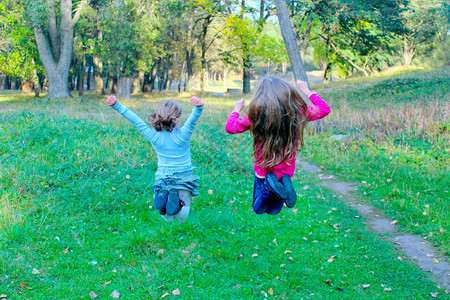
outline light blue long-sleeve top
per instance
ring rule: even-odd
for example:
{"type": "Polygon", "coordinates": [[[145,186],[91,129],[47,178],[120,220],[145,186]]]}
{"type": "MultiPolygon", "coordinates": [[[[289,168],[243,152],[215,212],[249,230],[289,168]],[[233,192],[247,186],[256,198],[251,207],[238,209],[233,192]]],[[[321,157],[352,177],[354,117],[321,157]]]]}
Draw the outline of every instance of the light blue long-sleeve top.
{"type": "Polygon", "coordinates": [[[117,101],[117,103],[111,107],[123,116],[133,125],[134,125],[145,138],[150,141],[157,154],[158,160],[158,172],[163,170],[180,171],[191,169],[190,143],[190,139],[193,133],[195,127],[205,105],[201,107],[194,106],[193,110],[184,125],[180,128],[177,126],[170,132],[166,130],[158,131],[143,121],[139,116],[117,101]]]}

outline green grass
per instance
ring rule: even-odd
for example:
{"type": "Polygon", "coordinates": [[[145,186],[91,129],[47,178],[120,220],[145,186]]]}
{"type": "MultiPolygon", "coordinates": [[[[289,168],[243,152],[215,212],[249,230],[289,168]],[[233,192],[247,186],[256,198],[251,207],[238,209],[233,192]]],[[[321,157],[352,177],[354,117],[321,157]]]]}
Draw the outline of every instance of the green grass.
{"type": "Polygon", "coordinates": [[[361,182],[360,194],[398,220],[403,230],[421,235],[428,239],[446,255],[450,255],[450,130],[449,110],[450,106],[450,68],[406,74],[380,80],[361,82],[318,89],[319,93],[331,103],[332,113],[321,125],[325,133],[312,136],[303,155],[348,180],[361,182]],[[328,137],[332,134],[348,134],[349,140],[343,142],[333,141],[328,137]]]}
{"type": "MultiPolygon", "coordinates": [[[[156,169],[156,156],[149,143],[129,124],[104,104],[104,99],[91,96],[53,101],[5,95],[0,105],[0,153],[0,294],[6,294],[8,299],[90,299],[89,292],[93,291],[103,300],[116,290],[120,293],[120,299],[158,299],[168,292],[166,299],[310,299],[352,299],[429,298],[431,293],[440,292],[439,297],[444,297],[443,291],[427,278],[428,274],[416,267],[388,243],[366,229],[356,212],[345,205],[328,190],[318,186],[316,178],[298,169],[294,183],[301,196],[294,209],[284,209],[278,216],[256,215],[251,211],[251,197],[253,181],[252,146],[249,134],[231,136],[224,133],[224,124],[236,98],[205,97],[206,107],[191,142],[192,159],[202,180],[199,197],[194,198],[190,216],[185,224],[165,223],[151,207],[153,197],[151,189],[156,169]],[[176,288],[180,291],[179,297],[172,294],[176,288]]],[[[140,95],[123,102],[142,116],[148,115],[165,95],[140,95]]],[[[191,110],[187,94],[169,96],[182,102],[186,112],[191,110]]],[[[316,149],[316,137],[309,137],[308,154],[316,149]]]]}

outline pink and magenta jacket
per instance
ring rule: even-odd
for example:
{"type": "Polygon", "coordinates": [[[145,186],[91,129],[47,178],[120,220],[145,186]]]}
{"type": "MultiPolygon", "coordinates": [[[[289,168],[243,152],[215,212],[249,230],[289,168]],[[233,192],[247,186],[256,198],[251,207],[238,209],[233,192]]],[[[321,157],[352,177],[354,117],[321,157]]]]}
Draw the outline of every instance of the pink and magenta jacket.
{"type": "MultiPolygon", "coordinates": [[[[291,177],[293,177],[295,169],[295,164],[296,152],[292,157],[269,169],[264,168],[257,163],[255,164],[254,169],[257,177],[264,178],[268,172],[274,172],[279,179],[282,175],[287,174],[291,177]]],[[[311,121],[317,120],[326,117],[330,112],[330,108],[326,102],[315,92],[311,92],[308,96],[314,106],[308,106],[307,115],[308,120],[311,121]]],[[[225,129],[227,133],[232,134],[242,133],[250,129],[251,124],[246,114],[243,118],[239,118],[239,112],[233,111],[227,120],[225,129]]]]}

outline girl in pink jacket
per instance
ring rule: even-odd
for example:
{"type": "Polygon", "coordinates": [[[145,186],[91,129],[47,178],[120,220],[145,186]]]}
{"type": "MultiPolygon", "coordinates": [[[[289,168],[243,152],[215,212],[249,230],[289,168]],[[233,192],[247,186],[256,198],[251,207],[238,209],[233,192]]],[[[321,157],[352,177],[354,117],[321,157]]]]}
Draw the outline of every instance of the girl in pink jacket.
{"type": "Polygon", "coordinates": [[[297,85],[301,92],[309,97],[314,106],[308,106],[296,88],[284,80],[277,77],[271,76],[262,80],[249,105],[248,114],[242,118],[238,118],[245,105],[244,99],[237,101],[234,110],[229,117],[226,124],[226,132],[232,134],[240,133],[250,130],[254,140],[255,174],[253,198],[253,210],[258,214],[267,213],[273,215],[279,214],[285,202],[287,207],[292,207],[296,204],[297,195],[292,185],[291,178],[294,174],[297,149],[301,151],[304,144],[303,135],[306,124],[311,121],[323,118],[330,113],[330,107],[314,92],[310,91],[306,82],[297,80],[297,85]]]}

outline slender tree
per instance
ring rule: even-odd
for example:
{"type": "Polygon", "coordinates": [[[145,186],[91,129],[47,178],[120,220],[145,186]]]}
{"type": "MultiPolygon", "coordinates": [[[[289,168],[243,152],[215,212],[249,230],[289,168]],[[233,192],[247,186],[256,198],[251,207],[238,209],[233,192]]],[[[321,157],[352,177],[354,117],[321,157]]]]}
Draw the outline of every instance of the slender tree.
{"type": "Polygon", "coordinates": [[[287,6],[285,0],[275,0],[277,10],[277,14],[280,25],[281,30],[286,47],[294,74],[295,78],[304,81],[308,81],[305,68],[301,56],[300,51],[293,28],[291,23],[287,6]]]}

